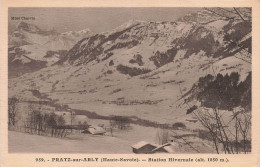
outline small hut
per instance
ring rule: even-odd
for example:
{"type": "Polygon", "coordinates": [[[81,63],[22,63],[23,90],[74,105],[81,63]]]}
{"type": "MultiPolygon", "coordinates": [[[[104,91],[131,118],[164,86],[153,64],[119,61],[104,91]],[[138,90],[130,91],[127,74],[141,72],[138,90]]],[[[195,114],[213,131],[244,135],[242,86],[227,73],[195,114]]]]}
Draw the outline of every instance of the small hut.
{"type": "Polygon", "coordinates": [[[166,143],[166,144],[159,146],[151,151],[153,152],[151,153],[173,153],[173,150],[171,146],[173,146],[169,143],[166,143]]]}
{"type": "Polygon", "coordinates": [[[103,127],[95,126],[90,126],[89,128],[84,130],[82,133],[86,133],[96,135],[104,135],[106,133],[105,129],[101,128],[103,127]]]}
{"type": "Polygon", "coordinates": [[[156,147],[157,149],[157,145],[149,143],[144,141],[141,141],[136,144],[132,146],[133,150],[134,153],[139,154],[148,154],[152,152],[152,149],[153,151],[156,147]]]}

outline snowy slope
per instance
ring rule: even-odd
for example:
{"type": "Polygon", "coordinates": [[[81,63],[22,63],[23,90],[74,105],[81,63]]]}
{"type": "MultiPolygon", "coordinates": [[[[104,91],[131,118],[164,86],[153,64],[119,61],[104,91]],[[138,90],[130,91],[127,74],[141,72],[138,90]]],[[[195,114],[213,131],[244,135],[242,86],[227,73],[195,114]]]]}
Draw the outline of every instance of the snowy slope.
{"type": "Polygon", "coordinates": [[[36,26],[25,22],[20,22],[17,26],[15,30],[13,31],[9,37],[9,70],[12,72],[8,73],[12,76],[19,75],[14,71],[21,71],[21,73],[27,72],[34,71],[53,64],[62,58],[66,53],[76,42],[82,38],[91,35],[91,30],[87,29],[76,32],[71,32],[73,31],[62,33],[58,33],[54,31],[46,31],[42,30],[36,26]],[[34,68],[33,64],[36,66],[34,68]],[[49,53],[54,52],[51,54],[49,53]]]}
{"type": "Polygon", "coordinates": [[[192,116],[186,115],[187,106],[183,105],[182,94],[186,93],[199,78],[208,74],[220,73],[224,74],[236,71],[241,75],[241,80],[245,79],[246,75],[251,71],[251,64],[246,61],[241,60],[241,52],[251,52],[251,26],[238,19],[230,20],[221,19],[217,17],[210,17],[207,11],[202,11],[194,15],[189,15],[177,21],[169,22],[153,22],[131,21],[123,25],[112,31],[81,38],[56,65],[42,69],[33,73],[28,73],[9,81],[9,87],[12,88],[9,92],[9,96],[16,95],[25,100],[29,100],[32,96],[29,90],[32,89],[38,90],[60,104],[65,104],[74,109],[78,109],[92,111],[98,114],[107,116],[112,115],[137,116],[142,119],[164,123],[184,122],[192,116]]]}

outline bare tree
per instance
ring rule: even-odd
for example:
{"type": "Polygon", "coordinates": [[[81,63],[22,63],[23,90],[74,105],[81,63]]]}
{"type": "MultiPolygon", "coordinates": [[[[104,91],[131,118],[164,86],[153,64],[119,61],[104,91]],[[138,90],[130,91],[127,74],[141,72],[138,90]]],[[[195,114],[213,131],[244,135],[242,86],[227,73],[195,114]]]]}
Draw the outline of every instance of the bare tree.
{"type": "Polygon", "coordinates": [[[71,115],[70,119],[71,123],[71,131],[72,133],[73,120],[74,120],[76,116],[74,111],[70,110],[71,115]]]}
{"type": "Polygon", "coordinates": [[[26,130],[28,128],[30,129],[30,133],[37,133],[38,135],[42,135],[44,123],[44,115],[41,113],[43,104],[42,103],[40,100],[37,104],[30,103],[28,107],[29,109],[29,110],[26,122],[25,121],[25,126],[26,130]]]}
{"type": "MultiPolygon", "coordinates": [[[[57,124],[58,126],[62,126],[65,125],[65,120],[63,116],[61,114],[59,117],[58,115],[57,124]]],[[[79,120],[79,122],[80,122],[80,121],[79,120]]]]}
{"type": "Polygon", "coordinates": [[[252,20],[251,14],[252,10],[251,8],[239,8],[235,7],[231,8],[226,8],[217,7],[213,8],[203,8],[213,15],[217,16],[224,19],[231,20],[241,20],[245,22],[251,22],[252,20]]]}
{"type": "Polygon", "coordinates": [[[250,134],[249,134],[251,127],[251,116],[252,118],[251,112],[247,112],[244,108],[240,108],[236,111],[233,111],[233,120],[235,120],[235,131],[236,129],[235,135],[235,139],[236,153],[240,152],[239,151],[239,145],[243,144],[242,145],[242,149],[245,154],[251,150],[251,146],[249,142],[247,141],[251,140],[249,138],[250,134]],[[241,144],[239,141],[239,134],[242,138],[241,144]]]}
{"type": "Polygon", "coordinates": [[[122,129],[126,129],[130,126],[130,122],[128,118],[127,117],[119,116],[114,116],[113,118],[112,116],[112,121],[114,121],[114,123],[117,127],[119,129],[124,130],[122,129]]]}
{"type": "Polygon", "coordinates": [[[84,121],[83,124],[84,126],[88,126],[88,125],[87,121],[84,121]]]}
{"type": "Polygon", "coordinates": [[[54,136],[55,136],[57,125],[57,115],[55,113],[51,113],[49,116],[49,119],[47,120],[47,124],[51,129],[51,135],[54,136]]]}
{"type": "Polygon", "coordinates": [[[110,119],[109,122],[109,127],[111,136],[113,137],[113,129],[116,128],[116,122],[114,120],[110,119]]]}
{"type": "Polygon", "coordinates": [[[16,121],[17,111],[17,105],[19,102],[19,101],[16,97],[12,97],[8,99],[8,125],[11,126],[9,125],[15,126],[15,124],[17,120],[16,121]]]}

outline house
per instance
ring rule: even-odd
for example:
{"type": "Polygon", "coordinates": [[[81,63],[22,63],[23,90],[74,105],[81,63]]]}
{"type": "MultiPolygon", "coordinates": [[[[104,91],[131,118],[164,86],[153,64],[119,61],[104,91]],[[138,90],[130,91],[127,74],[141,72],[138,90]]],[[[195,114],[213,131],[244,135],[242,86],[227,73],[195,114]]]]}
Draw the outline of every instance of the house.
{"type": "Polygon", "coordinates": [[[106,133],[105,129],[101,128],[103,127],[95,126],[90,126],[89,128],[84,130],[82,133],[86,133],[96,135],[104,135],[106,133]]]}
{"type": "Polygon", "coordinates": [[[173,148],[172,150],[172,145],[171,143],[167,143],[163,145],[158,145],[149,143],[144,141],[141,141],[136,144],[132,146],[133,150],[134,153],[139,154],[149,154],[166,153],[174,153],[173,148]]]}
{"type": "Polygon", "coordinates": [[[136,144],[132,146],[133,150],[134,153],[139,154],[148,154],[152,152],[152,149],[153,151],[156,147],[157,149],[157,145],[149,143],[144,141],[141,141],[136,144]]]}
{"type": "Polygon", "coordinates": [[[170,143],[166,143],[166,144],[159,146],[151,151],[151,153],[173,153],[172,145],[170,143]]]}

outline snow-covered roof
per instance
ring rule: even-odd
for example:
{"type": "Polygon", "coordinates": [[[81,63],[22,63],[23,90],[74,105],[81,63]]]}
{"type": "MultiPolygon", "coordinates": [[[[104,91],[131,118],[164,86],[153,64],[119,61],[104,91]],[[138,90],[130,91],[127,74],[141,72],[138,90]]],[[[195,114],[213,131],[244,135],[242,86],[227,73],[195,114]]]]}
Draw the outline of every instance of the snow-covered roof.
{"type": "Polygon", "coordinates": [[[142,146],[148,145],[148,144],[153,146],[156,147],[157,147],[157,145],[149,143],[145,141],[141,141],[132,146],[132,148],[138,149],[144,147],[142,146]]]}
{"type": "Polygon", "coordinates": [[[169,143],[167,143],[163,145],[158,145],[149,143],[145,141],[141,141],[136,144],[132,146],[132,148],[139,149],[146,145],[151,145],[155,147],[152,151],[151,149],[151,152],[155,152],[160,149],[164,149],[165,151],[169,153],[173,153],[174,152],[172,148],[172,145],[169,143]]]}
{"type": "Polygon", "coordinates": [[[166,144],[159,146],[156,148],[152,150],[152,152],[156,152],[158,150],[162,148],[163,149],[169,153],[173,153],[173,150],[170,143],[166,143],[166,144]]]}
{"type": "Polygon", "coordinates": [[[174,153],[174,152],[171,146],[165,146],[164,149],[169,153],[174,153]]]}
{"type": "Polygon", "coordinates": [[[106,132],[102,127],[94,126],[90,126],[88,129],[88,131],[92,134],[104,134],[106,132]]]}

